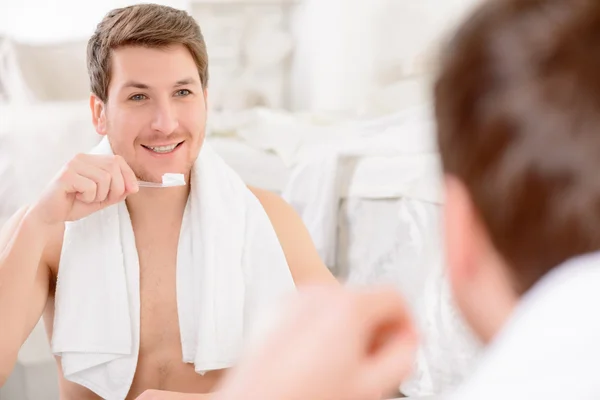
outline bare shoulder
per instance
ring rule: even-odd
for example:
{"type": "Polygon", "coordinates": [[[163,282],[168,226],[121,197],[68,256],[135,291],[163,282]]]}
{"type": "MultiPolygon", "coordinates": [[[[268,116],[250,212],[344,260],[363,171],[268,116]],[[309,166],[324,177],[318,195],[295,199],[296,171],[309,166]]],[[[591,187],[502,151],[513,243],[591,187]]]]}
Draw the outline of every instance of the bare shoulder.
{"type": "MultiPolygon", "coordinates": [[[[48,265],[58,265],[58,261],[61,252],[64,230],[64,224],[53,228],[50,232],[49,240],[45,245],[42,257],[41,262],[48,265]]],[[[10,238],[22,223],[28,223],[27,219],[30,208],[29,206],[23,206],[0,228],[0,244],[7,243],[10,238]]],[[[39,228],[36,224],[28,226],[34,226],[34,230],[39,228]]]]}
{"type": "MultiPolygon", "coordinates": [[[[278,219],[287,215],[289,217],[289,213],[296,214],[294,209],[282,198],[277,194],[273,192],[267,190],[254,187],[248,186],[249,190],[253,193],[260,202],[270,218],[274,218],[278,219]]],[[[296,215],[298,218],[300,217],[296,215]]]]}
{"type": "MultiPolygon", "coordinates": [[[[44,267],[45,270],[48,270],[49,274],[42,270],[39,272],[41,277],[46,276],[50,279],[55,278],[58,272],[58,266],[62,249],[63,237],[65,228],[64,224],[55,226],[49,231],[40,262],[40,267],[44,267]]],[[[3,230],[5,231],[3,235],[9,234],[16,229],[19,224],[32,222],[31,220],[27,220],[30,206],[22,206],[19,210],[7,223],[3,230]]],[[[35,229],[40,229],[39,225],[34,222],[31,226],[35,229]]],[[[0,233],[0,243],[3,243],[2,235],[0,233]]],[[[51,284],[54,282],[48,282],[51,284]]]]}
{"type": "Polygon", "coordinates": [[[248,186],[250,190],[260,202],[268,216],[273,226],[286,257],[291,272],[296,285],[325,284],[338,283],[320,258],[308,231],[303,222],[292,206],[275,193],[262,189],[248,186]]]}

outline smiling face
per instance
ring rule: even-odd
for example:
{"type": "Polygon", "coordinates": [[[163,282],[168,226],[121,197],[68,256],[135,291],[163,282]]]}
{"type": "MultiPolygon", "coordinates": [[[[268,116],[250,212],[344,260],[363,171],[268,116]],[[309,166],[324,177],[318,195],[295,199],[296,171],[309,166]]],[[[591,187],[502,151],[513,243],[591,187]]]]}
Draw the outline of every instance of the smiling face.
{"type": "Polygon", "coordinates": [[[172,45],[164,48],[152,48],[137,46],[125,46],[113,50],[111,56],[111,79],[109,84],[107,102],[102,102],[95,94],[90,98],[97,133],[107,135],[114,153],[123,157],[140,180],[160,182],[164,173],[183,173],[188,179],[190,170],[200,151],[205,135],[206,113],[206,92],[202,85],[197,67],[191,54],[184,45],[172,45]]]}

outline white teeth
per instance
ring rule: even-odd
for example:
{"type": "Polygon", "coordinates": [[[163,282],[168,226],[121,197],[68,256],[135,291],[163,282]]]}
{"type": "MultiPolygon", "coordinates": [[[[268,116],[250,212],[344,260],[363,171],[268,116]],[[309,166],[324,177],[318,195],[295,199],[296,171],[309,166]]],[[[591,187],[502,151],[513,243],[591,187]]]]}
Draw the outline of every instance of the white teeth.
{"type": "Polygon", "coordinates": [[[177,145],[178,144],[174,144],[172,145],[167,146],[147,147],[149,149],[157,153],[168,153],[174,150],[177,145]]]}

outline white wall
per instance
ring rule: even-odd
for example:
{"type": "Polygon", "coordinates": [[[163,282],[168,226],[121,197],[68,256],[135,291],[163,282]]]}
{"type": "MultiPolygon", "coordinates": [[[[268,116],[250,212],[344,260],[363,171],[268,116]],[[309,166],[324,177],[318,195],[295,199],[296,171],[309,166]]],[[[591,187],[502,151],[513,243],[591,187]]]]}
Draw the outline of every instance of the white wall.
{"type": "MultiPolygon", "coordinates": [[[[139,0],[108,0],[94,1],[72,0],[0,0],[0,35],[9,35],[16,39],[23,41],[41,43],[55,42],[67,40],[88,38],[93,32],[97,24],[110,9],[147,1],[139,0]]],[[[152,2],[170,5],[180,8],[186,8],[188,0],[152,0],[152,2]]]]}
{"type": "Polygon", "coordinates": [[[468,11],[482,0],[304,0],[296,16],[295,29],[297,44],[293,77],[294,109],[338,111],[357,110],[374,86],[389,84],[387,80],[400,78],[402,74],[411,75],[418,71],[420,60],[435,51],[437,40],[449,30],[468,11]]]}
{"type": "Polygon", "coordinates": [[[294,106],[299,109],[340,110],[352,107],[361,92],[364,80],[359,77],[370,74],[370,66],[368,46],[370,41],[369,30],[370,18],[377,6],[378,0],[305,0],[297,16],[295,27],[297,45],[295,57],[293,92],[298,94],[294,106]]]}

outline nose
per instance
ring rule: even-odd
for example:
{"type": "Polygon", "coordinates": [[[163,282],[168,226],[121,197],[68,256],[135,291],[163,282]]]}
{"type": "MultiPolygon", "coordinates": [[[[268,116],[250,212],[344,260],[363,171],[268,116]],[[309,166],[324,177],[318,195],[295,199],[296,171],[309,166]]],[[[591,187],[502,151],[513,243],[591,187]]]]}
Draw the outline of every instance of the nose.
{"type": "Polygon", "coordinates": [[[164,100],[159,102],[158,102],[154,111],[154,116],[152,121],[151,128],[155,131],[168,135],[174,132],[178,127],[179,123],[176,111],[174,107],[169,100],[164,100]]]}

